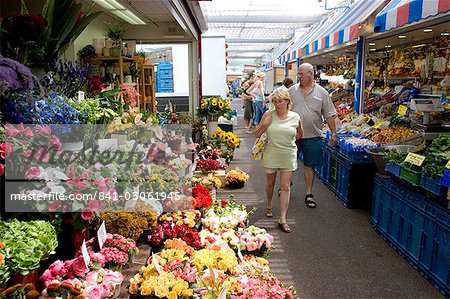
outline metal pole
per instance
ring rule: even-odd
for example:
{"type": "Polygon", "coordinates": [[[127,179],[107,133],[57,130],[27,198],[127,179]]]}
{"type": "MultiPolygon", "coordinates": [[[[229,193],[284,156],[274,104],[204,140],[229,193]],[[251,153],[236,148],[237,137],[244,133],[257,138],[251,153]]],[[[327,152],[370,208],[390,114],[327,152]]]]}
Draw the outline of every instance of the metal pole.
{"type": "Polygon", "coordinates": [[[359,36],[357,43],[357,53],[356,70],[354,94],[354,110],[358,113],[362,113],[363,109],[364,98],[365,84],[365,62],[366,54],[365,56],[366,48],[366,44],[364,36],[359,36]]]}

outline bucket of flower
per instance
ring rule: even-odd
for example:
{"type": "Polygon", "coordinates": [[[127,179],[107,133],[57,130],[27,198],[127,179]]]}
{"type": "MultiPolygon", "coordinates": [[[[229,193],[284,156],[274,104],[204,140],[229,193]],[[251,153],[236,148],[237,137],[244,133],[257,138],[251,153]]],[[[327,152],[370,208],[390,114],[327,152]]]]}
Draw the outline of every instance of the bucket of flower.
{"type": "Polygon", "coordinates": [[[245,172],[241,170],[238,168],[234,169],[236,170],[232,170],[227,173],[225,177],[226,182],[229,188],[240,188],[244,187],[245,183],[249,178],[249,175],[245,172]]]}

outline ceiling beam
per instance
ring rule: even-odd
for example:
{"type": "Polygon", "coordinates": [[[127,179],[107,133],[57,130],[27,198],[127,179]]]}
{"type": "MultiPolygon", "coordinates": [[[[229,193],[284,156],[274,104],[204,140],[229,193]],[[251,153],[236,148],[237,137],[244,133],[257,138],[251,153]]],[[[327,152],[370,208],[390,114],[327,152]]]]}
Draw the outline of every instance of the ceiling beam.
{"type": "Polygon", "coordinates": [[[274,43],[276,44],[281,43],[285,43],[289,41],[291,39],[281,39],[283,38],[277,39],[271,39],[253,38],[233,38],[229,39],[226,39],[226,43],[274,43]]]}
{"type": "Polygon", "coordinates": [[[245,15],[227,16],[207,16],[207,22],[229,22],[234,23],[238,22],[247,23],[289,23],[304,24],[305,26],[309,26],[322,20],[323,16],[322,15],[304,16],[286,16],[282,15],[278,16],[268,15],[255,15],[249,16],[245,15]]]}
{"type": "Polygon", "coordinates": [[[228,59],[258,59],[262,57],[263,56],[265,55],[255,55],[249,56],[235,55],[231,55],[226,58],[228,59]]]}

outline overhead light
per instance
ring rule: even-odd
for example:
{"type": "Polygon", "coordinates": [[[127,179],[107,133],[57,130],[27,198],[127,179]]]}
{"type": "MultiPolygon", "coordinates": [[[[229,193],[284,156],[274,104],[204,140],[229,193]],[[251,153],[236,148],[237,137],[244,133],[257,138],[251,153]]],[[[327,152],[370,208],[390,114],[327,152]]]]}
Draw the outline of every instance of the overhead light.
{"type": "Polygon", "coordinates": [[[400,39],[404,39],[408,36],[404,35],[399,35],[398,38],[400,39]]]}
{"type": "Polygon", "coordinates": [[[374,46],[377,45],[373,42],[371,42],[367,45],[372,46],[374,46]]]}
{"type": "Polygon", "coordinates": [[[122,5],[114,0],[93,0],[94,2],[98,4],[104,8],[108,10],[125,9],[122,5]]]}
{"type": "Polygon", "coordinates": [[[370,48],[370,51],[376,51],[378,49],[374,48],[370,48]]]}
{"type": "Polygon", "coordinates": [[[385,48],[391,48],[391,45],[385,45],[385,48]]]}
{"type": "Polygon", "coordinates": [[[135,15],[131,12],[127,10],[111,10],[110,12],[121,18],[131,24],[136,25],[145,25],[145,22],[140,19],[135,15]]]}
{"type": "Polygon", "coordinates": [[[96,3],[115,15],[119,17],[129,23],[133,25],[144,25],[147,24],[134,14],[134,13],[127,9],[115,0],[92,0],[96,3]]]}
{"type": "Polygon", "coordinates": [[[449,32],[443,32],[442,31],[441,36],[449,36],[450,34],[449,32]]]}
{"type": "Polygon", "coordinates": [[[416,48],[426,46],[426,44],[421,44],[417,45],[411,47],[413,48],[416,48]]]}
{"type": "Polygon", "coordinates": [[[422,31],[427,32],[431,32],[434,31],[430,28],[426,28],[422,31]]]}

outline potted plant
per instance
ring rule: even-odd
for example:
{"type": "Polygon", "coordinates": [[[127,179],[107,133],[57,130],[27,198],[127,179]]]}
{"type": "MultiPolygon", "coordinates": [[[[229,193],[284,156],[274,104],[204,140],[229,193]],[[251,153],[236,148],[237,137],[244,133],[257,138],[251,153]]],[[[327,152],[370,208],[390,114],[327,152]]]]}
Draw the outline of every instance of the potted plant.
{"type": "Polygon", "coordinates": [[[111,55],[114,56],[120,56],[121,52],[122,42],[122,38],[125,31],[124,27],[121,25],[113,24],[115,25],[108,25],[106,26],[107,30],[106,35],[112,42],[113,47],[111,50],[111,55]]]}

